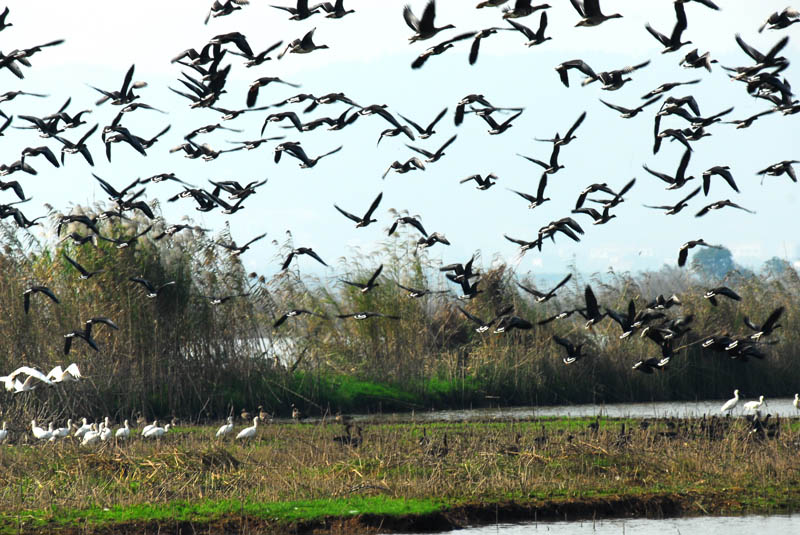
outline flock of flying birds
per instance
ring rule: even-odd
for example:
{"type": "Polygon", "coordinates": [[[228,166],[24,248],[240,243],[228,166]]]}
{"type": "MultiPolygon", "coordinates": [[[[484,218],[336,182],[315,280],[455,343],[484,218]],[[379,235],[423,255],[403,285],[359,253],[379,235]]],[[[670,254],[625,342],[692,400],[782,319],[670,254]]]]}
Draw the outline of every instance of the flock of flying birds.
{"type": "MultiPolygon", "coordinates": [[[[222,102],[231,69],[249,69],[292,54],[310,54],[329,46],[315,42],[315,28],[287,43],[280,40],[262,51],[254,51],[242,32],[216,35],[198,48],[186,49],[171,60],[185,68],[173,90],[193,109],[204,108],[219,113],[220,121],[185,133],[181,144],[168,150],[191,159],[213,160],[234,152],[257,150],[273,142],[274,163],[279,164],[284,155],[297,160],[301,168],[312,168],[343,150],[341,145],[319,155],[309,154],[299,141],[282,141],[284,136],[262,137],[269,123],[280,123],[300,134],[323,127],[335,132],[373,115],[384,123],[377,140],[404,135],[410,142],[431,138],[447,114],[447,107],[430,120],[417,122],[380,104],[362,105],[342,93],[319,95],[300,93],[273,104],[256,106],[267,85],[299,86],[276,77],[258,76],[247,89],[244,108],[224,108],[222,102]],[[241,132],[228,125],[244,114],[265,111],[260,137],[232,142],[234,147],[217,149],[198,139],[218,130],[241,132]],[[305,121],[303,114],[332,105],[343,106],[338,115],[305,121]]],[[[724,68],[749,96],[763,101],[765,110],[742,120],[723,121],[733,107],[704,117],[694,96],[672,97],[674,88],[702,83],[701,79],[665,83],[643,95],[641,104],[630,108],[600,100],[627,120],[660,102],[654,116],[653,151],[658,152],[664,140],[676,141],[686,148],[674,174],[643,167],[671,190],[681,189],[697,177],[687,175],[695,141],[710,135],[716,124],[727,122],[746,129],[763,115],[800,113],[800,104],[783,74],[790,62],[781,53],[790,38],[783,35],[769,51],[758,51],[737,35],[736,41],[748,58],[744,65],[724,68]],[[685,121],[680,127],[661,128],[663,120],[685,121]]],[[[87,121],[92,110],[68,111],[71,99],[48,113],[3,115],[0,136],[18,128],[36,131],[49,145],[24,148],[16,162],[0,164],[0,176],[38,174],[33,165],[41,155],[53,167],[63,167],[69,155],[78,154],[93,167],[98,138],[110,163],[114,146],[126,145],[142,155],[161,148],[160,140],[172,127],[162,125],[155,135],[131,132],[124,124],[132,113],[165,113],[162,109],[139,99],[147,83],[134,80],[135,67],[131,65],[118,88],[91,87],[101,96],[95,106],[110,104],[119,110],[107,126],[87,121]]],[[[245,208],[243,204],[267,182],[210,181],[210,187],[196,187],[168,172],[137,179],[121,188],[94,174],[96,181],[114,203],[112,208],[97,215],[69,214],[60,217],[57,231],[78,246],[92,246],[98,239],[113,242],[117,248],[134,247],[138,239],[162,240],[185,230],[206,231],[193,225],[171,225],[156,233],[154,223],[126,238],[103,237],[98,222],[138,212],[151,221],[156,217],[144,197],[147,185],[171,181],[182,189],[167,202],[193,202],[197,211],[233,214],[245,208]]],[[[681,306],[680,298],[659,296],[639,310],[632,299],[623,312],[599,304],[590,285],[585,286],[584,301],[538,323],[543,324],[579,315],[588,329],[608,317],[619,325],[621,339],[639,333],[657,345],[661,355],[636,362],[632,369],[646,373],[666,368],[677,342],[691,329],[692,315],[669,316],[668,309],[681,306]]],[[[413,70],[469,40],[468,62],[477,62],[481,41],[501,32],[524,38],[520,43],[530,48],[547,43],[548,12],[569,8],[535,5],[529,0],[487,0],[477,4],[477,9],[502,7],[501,15],[487,14],[501,26],[458,34],[422,50],[410,64],[413,70]],[[524,25],[525,18],[538,14],[538,25],[524,25]]],[[[581,192],[571,214],[542,226],[534,239],[505,238],[520,246],[520,254],[541,248],[561,236],[579,242],[584,231],[578,215],[597,226],[615,219],[614,210],[636,184],[635,178],[617,190],[604,183],[590,184],[581,192]]],[[[778,308],[760,323],[744,319],[751,333],[738,336],[710,336],[702,341],[702,346],[741,361],[765,356],[763,347],[778,327],[783,308],[778,308]]],[[[541,171],[536,194],[512,190],[533,209],[547,202],[547,181],[564,167],[559,161],[587,116],[583,111],[564,133],[538,140],[551,146],[548,160],[519,155],[541,171]]],[[[453,118],[456,128],[472,115],[486,122],[489,135],[504,135],[524,111],[524,106],[494,106],[486,95],[468,94],[456,103],[453,118]]],[[[578,58],[555,66],[557,76],[567,88],[576,71],[584,76],[581,85],[598,84],[601,90],[616,91],[632,80],[635,72],[648,67],[650,60],[611,71],[597,71],[578,58]]],[[[646,24],[646,29],[663,48],[662,53],[675,53],[690,43],[681,37],[689,26],[687,9],[720,9],[711,0],[674,0],[674,25],[667,35],[646,24]]],[[[680,213],[702,191],[705,196],[724,187],[740,192],[729,167],[716,165],[702,172],[702,183],[674,204],[648,206],[669,215],[680,213]]],[[[27,365],[0,379],[9,392],[26,392],[39,385],[81,378],[76,364],[47,374],[27,365]]],[[[437,25],[435,0],[428,0],[421,12],[405,5],[401,16],[411,32],[408,42],[429,41],[455,28],[452,24],[437,25]]],[[[457,300],[464,304],[482,294],[481,275],[470,260],[441,267],[447,279],[459,289],[457,300]]],[[[416,155],[390,164],[383,175],[421,171],[443,158],[458,136],[453,134],[435,150],[407,144],[416,155]]],[[[478,333],[533,329],[533,323],[515,315],[511,305],[486,320],[458,305],[466,321],[473,322],[478,333]]],[[[290,6],[273,6],[300,22],[320,13],[330,20],[358,14],[339,1],[314,5],[302,0],[290,6]]],[[[58,40],[0,55],[0,75],[10,74],[21,80],[35,55],[64,42],[58,40]]],[[[39,217],[29,219],[16,205],[26,200],[22,181],[0,181],[0,190],[11,190],[19,200],[0,205],[0,218],[12,218],[22,230],[38,224],[39,217]]],[[[576,13],[575,27],[593,27],[624,16],[602,13],[598,0],[569,0],[576,13]]],[[[399,216],[390,224],[389,236],[402,224],[419,231],[418,248],[451,244],[442,232],[427,232],[418,216],[399,216]]],[[[65,334],[65,356],[76,338],[99,351],[91,328],[98,323],[117,330],[111,318],[99,317],[84,321],[83,327],[65,334]]],[[[376,222],[375,213],[384,198],[380,193],[365,211],[333,204],[336,211],[360,229],[376,222]]],[[[587,356],[584,341],[555,335],[552,340],[564,349],[563,363],[571,365],[587,356]]],[[[784,29],[800,21],[800,12],[788,8],[770,15],[758,31],[784,29]]],[[[247,8],[247,0],[214,1],[204,22],[247,8]]],[[[694,48],[679,61],[685,68],[710,70],[716,60],[694,48]]],[[[155,299],[175,281],[148,281],[131,273],[130,282],[141,286],[147,297],[155,299]]],[[[796,183],[795,160],[784,160],[762,169],[759,175],[784,175],[796,183]]],[[[33,285],[23,293],[25,313],[39,294],[58,304],[58,298],[46,285],[33,285]]],[[[303,255],[328,266],[312,247],[294,247],[282,263],[282,271],[303,255]]],[[[366,294],[378,285],[384,267],[380,264],[366,281],[340,281],[366,294]]],[[[554,298],[569,276],[547,291],[518,284],[540,304],[554,298]]],[[[726,198],[698,208],[696,217],[721,209],[750,210],[726,198]]],[[[734,290],[725,286],[709,289],[704,296],[716,307],[718,298],[741,300],[734,290]]],[[[679,248],[677,264],[684,267],[691,248],[720,246],[695,238],[679,248]]],[[[379,311],[361,310],[337,316],[365,321],[370,318],[402,319],[379,311]]],[[[497,184],[496,174],[466,176],[461,183],[474,182],[480,191],[497,184]]],[[[329,317],[322,311],[293,309],[276,318],[274,328],[303,314],[329,317]]],[[[244,254],[264,233],[243,244],[216,242],[234,255],[244,254]]],[[[83,280],[100,274],[63,253],[68,262],[83,280]]],[[[446,292],[395,283],[411,298],[446,292]]],[[[42,92],[10,91],[0,95],[0,104],[19,97],[44,98],[42,92]]],[[[248,295],[208,296],[215,306],[248,295]]],[[[8,7],[0,15],[0,31],[12,24],[8,7]]],[[[228,95],[227,102],[241,97],[228,95]]]]}

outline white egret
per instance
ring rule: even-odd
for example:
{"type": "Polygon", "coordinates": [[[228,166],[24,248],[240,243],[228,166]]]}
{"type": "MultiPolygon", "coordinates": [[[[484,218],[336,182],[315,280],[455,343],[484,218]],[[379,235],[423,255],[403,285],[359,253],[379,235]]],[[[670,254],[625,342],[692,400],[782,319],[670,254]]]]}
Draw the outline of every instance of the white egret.
{"type": "Polygon", "coordinates": [[[216,433],[215,437],[222,437],[232,432],[234,428],[234,419],[232,415],[227,418],[227,424],[221,426],[216,433]]]}
{"type": "Polygon", "coordinates": [[[156,427],[158,427],[158,420],[153,420],[155,421],[151,424],[145,425],[142,431],[142,436],[144,437],[151,430],[156,427]]]}
{"type": "Polygon", "coordinates": [[[4,442],[8,439],[9,433],[7,429],[7,423],[3,420],[2,427],[0,430],[0,444],[4,442]]]}
{"type": "Polygon", "coordinates": [[[4,384],[6,391],[14,391],[18,392],[28,390],[32,390],[33,388],[31,379],[34,378],[49,385],[53,384],[47,376],[37,369],[27,366],[22,366],[10,373],[9,375],[0,377],[0,383],[4,384]],[[15,378],[20,374],[24,374],[30,376],[23,382],[21,382],[15,378]],[[23,390],[16,386],[18,382],[21,386],[28,384],[30,387],[23,390]]]}
{"type": "Polygon", "coordinates": [[[255,436],[257,431],[259,417],[257,416],[253,418],[253,426],[248,427],[243,429],[236,435],[236,439],[249,439],[255,436]]]}
{"type": "Polygon", "coordinates": [[[47,374],[47,378],[51,380],[53,383],[78,381],[82,376],[78,368],[76,363],[71,363],[65,370],[59,365],[55,367],[47,374]]]}
{"type": "Polygon", "coordinates": [[[87,432],[91,430],[92,426],[87,423],[87,418],[82,418],[82,425],[75,431],[74,436],[77,438],[82,438],[87,432]]]}
{"type": "Polygon", "coordinates": [[[146,432],[142,434],[144,438],[160,438],[169,431],[170,428],[172,427],[171,424],[167,424],[163,429],[162,427],[154,426],[146,432]]]}
{"type": "Polygon", "coordinates": [[[734,397],[724,403],[720,410],[722,412],[729,412],[733,410],[737,405],[739,401],[739,391],[737,388],[734,392],[734,397]]]}
{"type": "Polygon", "coordinates": [[[61,438],[68,436],[73,427],[72,419],[68,419],[67,423],[67,427],[59,428],[55,429],[52,434],[51,440],[55,441],[56,439],[61,438]]]}
{"type": "Polygon", "coordinates": [[[129,421],[126,419],[124,422],[124,426],[118,429],[115,434],[115,438],[118,440],[127,440],[130,436],[130,432],[129,421]]]}
{"type": "Polygon", "coordinates": [[[82,445],[88,445],[93,444],[99,442],[100,438],[100,431],[96,424],[91,424],[91,429],[86,432],[83,436],[82,445]]]}
{"type": "Polygon", "coordinates": [[[45,440],[50,439],[52,435],[53,427],[52,422],[49,426],[48,431],[36,425],[36,421],[32,419],[31,423],[32,433],[35,438],[41,440],[45,440]]]}
{"type": "Polygon", "coordinates": [[[105,442],[109,440],[112,435],[112,431],[110,427],[110,422],[108,417],[106,417],[102,425],[101,423],[100,436],[100,440],[105,442]]]}
{"type": "MultiPolygon", "coordinates": [[[[793,405],[796,409],[800,410],[800,394],[796,393],[793,401],[793,405]]],[[[1,439],[0,441],[1,443],[1,439]]]]}
{"type": "Polygon", "coordinates": [[[764,403],[764,395],[760,395],[759,401],[750,401],[744,404],[744,409],[752,412],[759,413],[761,408],[764,403]]]}

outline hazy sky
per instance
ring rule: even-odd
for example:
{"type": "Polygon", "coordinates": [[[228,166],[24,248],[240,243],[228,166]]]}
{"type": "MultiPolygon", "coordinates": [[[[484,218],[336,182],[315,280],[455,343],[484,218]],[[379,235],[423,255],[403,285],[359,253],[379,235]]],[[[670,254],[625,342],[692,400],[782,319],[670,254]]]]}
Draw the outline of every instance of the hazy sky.
{"type": "MultiPolygon", "coordinates": [[[[273,239],[282,242],[290,228],[296,246],[310,246],[341,272],[340,258],[373,251],[386,237],[390,207],[420,215],[427,230],[445,233],[453,246],[436,246],[430,253],[444,262],[464,261],[478,249],[486,266],[496,255],[513,263],[518,251],[502,234],[534,240],[539,227],[569,214],[581,189],[592,182],[606,182],[616,190],[635,176],[638,181],[608,224],[594,227],[588,215],[574,215],[587,232],[579,244],[562,237],[539,252],[530,252],[519,262],[519,272],[560,273],[573,261],[584,271],[656,268],[675,261],[679,245],[698,236],[731,248],[736,261],[752,267],[774,255],[793,260],[800,256],[795,220],[798,187],[785,176],[761,180],[754,172],[780,160],[798,158],[798,117],[775,114],[760,119],[748,130],[721,123],[708,129],[714,136],[696,142],[688,173],[697,176],[712,165],[729,165],[742,193],[737,194],[715,176],[709,197],[697,197],[676,217],[645,208],[641,204],[674,204],[700,183],[697,179],[678,191],[664,191],[664,184],[642,170],[642,164],[673,175],[684,150],[679,143],[664,142],[658,155],[652,153],[653,117],[659,104],[628,121],[598,102],[598,98],[632,108],[643,102],[639,97],[662,83],[700,78],[701,84],[674,89],[671,96],[695,95],[704,116],[735,106],[728,119],[743,119],[769,106],[747,95],[743,84],[731,82],[722,67],[753,64],[733,40],[736,33],[763,52],[799,27],[757,34],[758,25],[786,1],[719,0],[719,13],[696,3],[685,4],[689,25],[683,37],[695,42],[676,53],[661,55],[661,45],[644,30],[646,22],[668,35],[676,21],[672,1],[603,0],[603,11],[625,15],[595,28],[574,28],[579,17],[567,1],[550,2],[548,34],[553,39],[538,47],[526,48],[522,34],[503,31],[482,41],[479,60],[473,67],[466,62],[471,40],[464,41],[418,70],[409,68],[414,58],[429,46],[465,31],[508,26],[497,8],[474,10],[475,1],[439,0],[436,23],[457,26],[430,40],[409,44],[400,1],[346,0],[355,13],[337,21],[317,15],[299,23],[261,0],[203,26],[210,1],[34,2],[10,1],[9,27],[0,33],[0,50],[6,53],[63,37],[66,43],[35,55],[23,81],[0,69],[1,89],[48,93],[48,98],[21,97],[0,105],[4,113],[42,115],[54,112],[71,95],[70,111],[92,109],[87,126],[63,134],[73,142],[92,124],[108,125],[119,109],[107,103],[96,108],[97,93],[88,85],[117,90],[129,65],[136,64],[135,79],[149,82],[139,100],[169,112],[165,115],[139,109],[122,121],[136,135],[149,138],[170,123],[172,130],[143,157],[125,145],[114,145],[111,164],[106,161],[98,131],[89,143],[96,164],[93,169],[78,155],[68,155],[65,168],[55,169],[39,157],[31,161],[39,176],[13,174],[33,200],[23,207],[29,217],[44,214],[44,202],[68,212],[70,206],[105,199],[91,172],[121,187],[136,178],[171,171],[196,186],[208,186],[207,179],[248,181],[266,178],[270,181],[245,203],[246,209],[232,216],[197,213],[189,200],[168,204],[164,200],[181,189],[177,183],[164,183],[148,186],[148,199],[159,199],[165,215],[174,223],[186,214],[200,225],[218,230],[228,221],[236,241],[243,242],[265,231],[269,235],[243,257],[248,268],[270,276],[280,268],[273,239]],[[426,125],[445,106],[449,110],[431,139],[411,142],[404,137],[386,138],[376,147],[377,136],[390,125],[378,117],[363,117],[344,131],[299,133],[270,123],[264,135],[286,135],[286,140],[299,141],[311,157],[344,145],[344,149],[310,169],[300,169],[292,157],[273,164],[273,143],[256,150],[225,154],[214,161],[190,160],[169,152],[189,130],[221,120],[218,111],[189,109],[187,101],[166,88],[182,88],[177,79],[185,68],[169,60],[185,48],[200,48],[215,34],[242,31],[256,53],[281,39],[285,43],[316,27],[315,41],[331,47],[308,55],[291,55],[248,69],[240,57],[228,54],[224,61],[234,65],[219,107],[244,108],[248,83],[261,76],[278,76],[302,88],[273,84],[261,90],[257,105],[274,103],[299,92],[319,94],[342,91],[360,105],[387,104],[389,110],[426,125]],[[583,110],[589,113],[574,142],[562,148],[560,162],[566,167],[550,177],[546,195],[553,200],[533,210],[507,188],[535,193],[541,170],[515,154],[520,153],[547,161],[552,146],[532,139],[565,132],[583,110]],[[483,93],[494,105],[526,108],[510,130],[499,136],[488,135],[485,122],[472,115],[456,128],[452,116],[457,100],[470,93],[483,93]],[[574,58],[582,58],[598,72],[652,60],[617,92],[602,91],[598,83],[581,88],[579,72],[570,72],[571,88],[563,88],[553,67],[574,58]],[[421,172],[381,176],[391,162],[413,156],[406,142],[434,151],[453,134],[459,134],[442,159],[421,172]],[[384,196],[373,225],[359,230],[333,208],[333,203],[361,215],[380,191],[384,196]],[[683,69],[678,62],[694,46],[718,60],[712,71],[683,69]],[[698,219],[693,216],[704,204],[728,198],[758,214],[726,209],[698,219]],[[496,186],[484,192],[458,181],[470,174],[491,172],[500,177],[496,186]]],[[[268,109],[222,123],[242,133],[219,131],[196,138],[218,149],[233,147],[226,140],[256,139],[268,109]]],[[[24,147],[45,144],[60,150],[57,140],[40,140],[35,131],[11,129],[0,140],[0,163],[14,162],[24,147]]],[[[338,115],[347,107],[339,102],[303,115],[303,120],[338,115]]],[[[322,271],[304,258],[300,270],[333,276],[336,270],[322,271]]],[[[661,127],[684,128],[685,120],[668,116],[661,127]]],[[[797,58],[798,41],[792,39],[781,55],[797,58]]],[[[537,29],[538,13],[518,21],[537,29]]],[[[420,14],[426,2],[414,0],[411,7],[420,14]]],[[[302,112],[304,104],[276,109],[302,112]]],[[[11,202],[13,194],[6,190],[0,200],[11,202]]],[[[783,73],[792,80],[793,65],[783,73]]]]}

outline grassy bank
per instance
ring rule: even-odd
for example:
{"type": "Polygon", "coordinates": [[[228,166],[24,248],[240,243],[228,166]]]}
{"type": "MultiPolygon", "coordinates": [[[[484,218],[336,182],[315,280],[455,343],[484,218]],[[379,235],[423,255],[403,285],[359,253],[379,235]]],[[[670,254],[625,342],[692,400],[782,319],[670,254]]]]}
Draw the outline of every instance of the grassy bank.
{"type": "Polygon", "coordinates": [[[185,523],[212,529],[250,524],[306,531],[347,521],[402,529],[456,525],[461,521],[479,521],[493,510],[507,519],[653,514],[775,512],[800,508],[800,459],[796,454],[800,439],[800,421],[783,420],[772,438],[756,439],[746,421],[653,421],[645,428],[630,420],[600,420],[598,429],[588,419],[544,419],[530,422],[366,425],[360,447],[343,446],[332,439],[344,432],[339,424],[265,424],[256,440],[245,445],[213,440],[213,427],[179,428],[158,444],[135,439],[129,444],[84,448],[72,443],[3,446],[0,462],[0,533],[23,531],[135,529],[154,526],[176,532],[185,523]]]}

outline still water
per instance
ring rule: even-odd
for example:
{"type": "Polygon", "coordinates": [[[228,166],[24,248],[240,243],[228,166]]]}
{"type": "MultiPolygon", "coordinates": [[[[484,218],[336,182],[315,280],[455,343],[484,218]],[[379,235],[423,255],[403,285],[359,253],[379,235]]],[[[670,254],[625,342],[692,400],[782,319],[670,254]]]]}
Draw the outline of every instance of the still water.
{"type": "MultiPolygon", "coordinates": [[[[356,417],[372,419],[393,418],[402,420],[433,421],[527,419],[550,416],[563,417],[588,417],[601,416],[612,417],[657,418],[672,417],[685,418],[717,415],[721,415],[720,408],[726,400],[687,401],[668,402],[630,403],[595,405],[596,404],[481,409],[426,411],[379,416],[373,415],[356,417]]],[[[765,400],[761,413],[784,417],[800,417],[800,411],[792,405],[793,398],[775,398],[765,400]]],[[[750,415],[741,407],[751,398],[742,398],[731,416],[743,416],[750,415]]]]}
{"type": "Polygon", "coordinates": [[[502,524],[457,530],[458,535],[529,535],[533,534],[572,535],[690,535],[698,534],[707,535],[752,535],[757,532],[766,535],[790,535],[800,533],[800,515],[782,515],[762,516],[753,515],[734,517],[695,517],[671,519],[635,519],[592,521],[543,522],[519,524],[502,524]]]}

